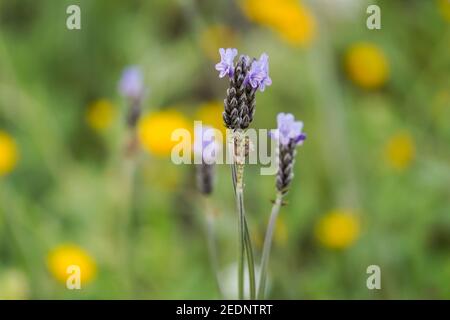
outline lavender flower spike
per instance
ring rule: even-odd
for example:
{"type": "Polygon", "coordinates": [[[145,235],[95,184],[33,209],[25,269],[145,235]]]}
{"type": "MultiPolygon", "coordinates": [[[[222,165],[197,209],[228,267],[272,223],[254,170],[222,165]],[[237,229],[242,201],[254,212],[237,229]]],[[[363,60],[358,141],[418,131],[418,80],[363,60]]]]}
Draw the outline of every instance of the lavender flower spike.
{"type": "Polygon", "coordinates": [[[296,146],[297,144],[301,145],[306,138],[306,134],[302,133],[303,125],[303,121],[295,121],[294,116],[291,114],[279,113],[277,116],[277,120],[278,130],[272,130],[271,135],[273,139],[279,140],[280,144],[285,145],[289,145],[292,141],[296,146]]]}
{"type": "Polygon", "coordinates": [[[136,66],[132,66],[125,69],[122,74],[119,84],[119,91],[122,96],[135,100],[140,100],[144,93],[144,89],[143,76],[140,68],[136,66]]]}
{"type": "Polygon", "coordinates": [[[246,129],[249,125],[253,117],[253,113],[250,112],[250,110],[247,99],[245,80],[247,71],[249,68],[246,61],[248,60],[246,56],[241,56],[237,62],[233,73],[233,77],[230,78],[229,88],[227,90],[227,96],[224,102],[223,120],[226,127],[233,130],[246,129]]]}
{"type": "Polygon", "coordinates": [[[217,63],[215,67],[218,72],[219,70],[219,77],[222,78],[226,75],[227,75],[231,78],[234,74],[234,59],[237,55],[238,53],[237,49],[233,48],[229,48],[225,49],[220,47],[219,51],[221,58],[221,62],[217,63]]]}
{"type": "Polygon", "coordinates": [[[219,150],[220,146],[215,140],[214,129],[210,127],[201,125],[194,128],[195,131],[193,151],[201,157],[201,162],[196,165],[196,173],[197,187],[200,192],[205,195],[210,195],[213,191],[215,172],[214,167],[217,153],[219,150]]]}
{"type": "Polygon", "coordinates": [[[277,117],[278,129],[271,131],[271,137],[279,142],[279,148],[278,152],[279,160],[279,166],[277,174],[276,186],[278,191],[282,194],[287,193],[290,184],[293,178],[293,167],[295,162],[296,148],[297,145],[302,145],[306,138],[306,134],[302,132],[303,126],[303,122],[299,121],[295,121],[294,116],[291,114],[279,113],[277,117]]]}
{"type": "Polygon", "coordinates": [[[194,137],[193,152],[198,155],[202,162],[208,164],[215,164],[217,155],[220,151],[220,144],[216,140],[216,133],[215,129],[209,126],[195,125],[194,132],[194,137]]]}
{"type": "Polygon", "coordinates": [[[264,52],[259,59],[252,62],[249,72],[247,74],[246,83],[250,84],[253,89],[258,89],[262,92],[264,91],[266,86],[269,86],[273,83],[269,75],[269,70],[268,55],[264,52]]]}

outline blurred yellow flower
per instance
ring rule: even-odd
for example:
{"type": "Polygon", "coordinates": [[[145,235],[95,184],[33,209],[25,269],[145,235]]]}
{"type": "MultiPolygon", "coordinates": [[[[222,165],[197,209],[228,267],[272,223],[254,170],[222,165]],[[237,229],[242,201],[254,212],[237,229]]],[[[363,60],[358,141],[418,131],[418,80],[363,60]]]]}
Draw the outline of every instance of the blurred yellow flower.
{"type": "Polygon", "coordinates": [[[14,269],[9,269],[7,270],[3,270],[0,275],[0,300],[23,300],[29,298],[29,287],[27,279],[24,273],[18,270],[14,269]]]}
{"type": "Polygon", "coordinates": [[[290,44],[296,46],[308,46],[314,39],[316,32],[316,23],[315,18],[308,8],[295,0],[244,0],[242,3],[242,8],[245,15],[251,20],[262,25],[269,27],[280,35],[280,37],[290,44]]]}
{"type": "Polygon", "coordinates": [[[352,245],[357,239],[360,233],[360,226],[359,221],[355,215],[349,210],[338,209],[330,212],[323,217],[321,219],[318,223],[315,230],[316,236],[319,241],[322,245],[331,249],[344,249],[352,245]]]}
{"type": "Polygon", "coordinates": [[[345,68],[350,79],[356,84],[367,89],[373,89],[378,88],[385,84],[389,76],[389,63],[383,51],[377,46],[371,43],[362,42],[355,44],[349,48],[345,56],[345,68]]]}
{"type": "Polygon", "coordinates": [[[140,141],[146,150],[153,154],[160,156],[167,156],[171,154],[172,148],[179,142],[171,140],[172,133],[174,130],[183,128],[192,131],[189,121],[182,113],[173,109],[170,109],[145,115],[139,122],[138,133],[140,141]]]}
{"type": "Polygon", "coordinates": [[[415,157],[416,152],[414,140],[410,134],[406,132],[402,132],[396,134],[389,139],[385,146],[385,156],[387,161],[389,165],[395,169],[399,170],[403,170],[410,166],[415,157]]]}
{"type": "Polygon", "coordinates": [[[446,0],[437,0],[439,9],[444,18],[449,22],[450,22],[450,1],[446,0]]]}
{"type": "Polygon", "coordinates": [[[224,125],[222,114],[224,110],[223,102],[217,101],[212,101],[201,105],[198,109],[195,116],[195,121],[202,121],[202,125],[207,125],[220,130],[225,134],[226,128],[224,125]]]}
{"type": "Polygon", "coordinates": [[[232,29],[227,26],[223,25],[213,25],[208,27],[202,32],[200,40],[200,44],[207,57],[214,61],[216,61],[219,57],[218,48],[230,48],[237,47],[238,37],[236,33],[232,29]]]}
{"type": "Polygon", "coordinates": [[[47,261],[47,265],[52,275],[60,282],[65,283],[70,275],[68,272],[68,267],[72,265],[80,267],[81,285],[91,282],[96,274],[96,264],[90,255],[83,249],[76,245],[70,244],[64,244],[56,247],[48,253],[47,261]]]}
{"type": "Polygon", "coordinates": [[[5,132],[0,130],[0,176],[6,175],[14,169],[17,163],[18,159],[18,152],[16,144],[13,138],[9,134],[5,132]]]}
{"type": "Polygon", "coordinates": [[[100,131],[107,129],[112,123],[116,114],[116,109],[113,104],[109,101],[105,99],[100,100],[96,101],[89,106],[86,112],[86,121],[89,126],[95,130],[100,131]]]}

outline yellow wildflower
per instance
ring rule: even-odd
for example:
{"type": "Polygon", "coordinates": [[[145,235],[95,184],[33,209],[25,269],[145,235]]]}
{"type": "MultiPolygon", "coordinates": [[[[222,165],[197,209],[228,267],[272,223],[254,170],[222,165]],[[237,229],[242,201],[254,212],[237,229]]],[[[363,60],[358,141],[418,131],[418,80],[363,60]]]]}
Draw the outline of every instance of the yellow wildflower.
{"type": "Polygon", "coordinates": [[[338,209],[330,212],[323,217],[321,219],[317,225],[315,232],[317,238],[322,245],[331,249],[344,249],[352,245],[358,237],[360,232],[360,227],[359,220],[348,210],[338,209]]]}
{"type": "Polygon", "coordinates": [[[81,285],[91,282],[96,274],[96,264],[90,255],[83,249],[76,245],[70,244],[64,244],[56,247],[50,252],[47,258],[47,265],[52,275],[60,282],[65,283],[70,275],[68,272],[68,267],[74,265],[80,268],[81,285]]]}
{"type": "Polygon", "coordinates": [[[244,0],[242,6],[244,14],[251,20],[262,25],[267,26],[276,32],[286,41],[291,45],[300,46],[306,46],[310,44],[314,38],[316,33],[316,22],[314,16],[307,7],[295,0],[244,0]]]}
{"type": "Polygon", "coordinates": [[[109,101],[105,99],[101,99],[91,104],[88,108],[86,112],[86,121],[89,126],[95,130],[100,131],[107,129],[113,121],[116,114],[116,110],[113,104],[109,101]]]}
{"type": "Polygon", "coordinates": [[[413,139],[410,134],[405,132],[401,132],[396,134],[389,139],[385,146],[385,156],[387,161],[389,165],[395,169],[399,170],[403,170],[407,168],[411,164],[415,157],[415,144],[413,139]]]}
{"type": "Polygon", "coordinates": [[[378,88],[385,84],[389,76],[389,64],[383,51],[377,46],[371,43],[360,42],[362,43],[357,43],[350,47],[345,56],[345,68],[350,79],[356,84],[364,88],[371,89],[378,88]]]}
{"type": "Polygon", "coordinates": [[[438,0],[438,6],[441,13],[444,18],[449,22],[450,22],[450,1],[446,0],[438,0]]]}
{"type": "Polygon", "coordinates": [[[314,38],[316,30],[316,25],[314,17],[308,9],[297,2],[286,7],[282,19],[274,25],[274,29],[279,33],[282,38],[292,45],[299,46],[306,46],[310,44],[314,38]]]}
{"type": "Polygon", "coordinates": [[[214,25],[208,27],[202,32],[200,40],[200,44],[207,57],[214,61],[215,61],[219,58],[218,48],[228,48],[237,47],[238,38],[235,32],[230,28],[224,25],[214,25]]]}
{"type": "Polygon", "coordinates": [[[10,135],[5,132],[0,130],[0,176],[6,175],[12,171],[15,167],[17,163],[18,159],[18,153],[16,144],[14,140],[10,135]]]}
{"type": "Polygon", "coordinates": [[[140,141],[146,150],[153,154],[160,156],[165,156],[170,155],[173,147],[180,142],[176,141],[172,141],[172,133],[177,129],[183,128],[191,131],[191,126],[186,118],[180,112],[173,109],[161,111],[146,115],[139,121],[138,133],[140,141]]]}

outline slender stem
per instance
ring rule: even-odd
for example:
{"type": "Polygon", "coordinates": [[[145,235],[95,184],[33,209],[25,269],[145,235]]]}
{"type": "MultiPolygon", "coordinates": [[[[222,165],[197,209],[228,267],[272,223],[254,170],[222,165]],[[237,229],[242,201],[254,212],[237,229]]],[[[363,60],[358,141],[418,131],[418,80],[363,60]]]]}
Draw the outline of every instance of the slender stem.
{"type": "Polygon", "coordinates": [[[233,164],[231,164],[232,176],[233,188],[235,194],[236,192],[236,168],[234,162],[233,164]]]}
{"type": "Polygon", "coordinates": [[[247,223],[245,216],[244,217],[244,225],[245,239],[244,237],[245,243],[245,247],[247,255],[248,266],[249,270],[250,295],[250,299],[253,300],[256,298],[256,290],[255,273],[254,260],[252,247],[251,240],[247,223]]]}
{"type": "Polygon", "coordinates": [[[241,188],[237,188],[236,193],[237,202],[238,216],[238,236],[239,240],[238,263],[238,289],[239,287],[238,295],[239,299],[244,299],[244,251],[245,251],[244,225],[243,220],[244,222],[243,191],[241,188]]]}
{"type": "Polygon", "coordinates": [[[267,277],[267,270],[270,253],[272,240],[277,217],[281,206],[282,200],[282,194],[278,193],[270,215],[269,221],[265,237],[262,256],[261,263],[261,272],[259,285],[258,292],[258,299],[264,299],[266,281],[267,277]]]}
{"type": "Polygon", "coordinates": [[[244,294],[244,260],[245,242],[245,238],[243,235],[243,216],[244,218],[243,209],[243,189],[242,182],[238,187],[237,182],[236,153],[234,149],[235,143],[235,136],[233,136],[230,145],[232,153],[233,158],[233,162],[231,165],[233,187],[236,199],[236,203],[238,214],[238,278],[238,298],[243,300],[244,294]]]}
{"type": "MultiPolygon", "coordinates": [[[[246,219],[243,198],[243,193],[239,192],[239,199],[240,207],[239,205],[240,226],[242,234],[242,239],[243,243],[241,243],[242,247],[242,256],[245,252],[246,255],[248,266],[249,283],[250,295],[250,299],[253,300],[256,298],[256,290],[255,273],[253,252],[251,242],[250,236],[246,219]]],[[[242,258],[242,264],[241,268],[244,269],[244,262],[242,258]]]]}
{"type": "Polygon", "coordinates": [[[117,223],[119,242],[119,246],[118,248],[120,253],[118,256],[121,270],[125,283],[125,289],[128,294],[134,295],[134,265],[133,242],[131,238],[136,236],[137,232],[135,229],[133,202],[134,187],[135,163],[134,159],[128,158],[124,158],[122,165],[122,173],[120,177],[122,186],[123,194],[122,192],[121,206],[119,210],[119,219],[117,219],[117,223]]]}
{"type": "Polygon", "coordinates": [[[120,150],[122,152],[120,160],[122,168],[119,176],[121,188],[121,204],[118,212],[119,216],[116,224],[118,239],[118,250],[119,266],[123,275],[124,283],[124,290],[130,295],[135,295],[136,293],[135,256],[135,248],[133,245],[138,235],[138,221],[137,213],[134,207],[135,187],[135,182],[137,165],[136,133],[133,129],[129,129],[120,150]]]}
{"type": "MultiPolygon", "coordinates": [[[[249,271],[250,295],[250,299],[253,300],[256,298],[256,280],[254,262],[253,250],[252,248],[251,239],[247,222],[247,220],[244,213],[244,241],[249,271]]],[[[236,168],[235,163],[231,165],[232,174],[233,188],[236,194],[236,168]]]]}
{"type": "MultiPolygon", "coordinates": [[[[250,299],[256,299],[256,283],[255,274],[254,259],[250,235],[244,208],[243,191],[243,157],[244,151],[243,146],[238,136],[234,136],[231,143],[231,149],[233,153],[234,160],[231,165],[233,188],[235,193],[239,216],[239,224],[240,250],[239,254],[241,258],[238,256],[238,284],[239,290],[244,290],[244,254],[246,254],[248,269],[250,293],[250,299]],[[236,161],[236,157],[240,159],[239,164],[236,161]],[[234,147],[238,148],[235,153],[234,147]],[[239,280],[242,276],[242,281],[239,280]],[[237,178],[239,173],[239,179],[237,178]]],[[[243,291],[241,296],[244,296],[243,291]]]]}

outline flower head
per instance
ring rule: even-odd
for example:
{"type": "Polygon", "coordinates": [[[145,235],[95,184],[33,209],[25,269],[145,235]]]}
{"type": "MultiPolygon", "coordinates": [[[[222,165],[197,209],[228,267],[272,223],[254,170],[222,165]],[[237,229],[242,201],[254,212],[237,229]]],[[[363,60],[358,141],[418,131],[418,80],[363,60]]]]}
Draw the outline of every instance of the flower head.
{"type": "Polygon", "coordinates": [[[250,69],[247,74],[246,81],[253,89],[259,88],[260,91],[264,91],[266,86],[272,85],[272,81],[269,75],[269,70],[268,55],[265,53],[263,53],[259,60],[254,60],[251,65],[250,69]]]}
{"type": "Polygon", "coordinates": [[[200,192],[205,195],[210,195],[213,191],[215,172],[214,165],[216,161],[216,157],[220,146],[215,139],[216,129],[208,126],[196,125],[194,129],[194,143],[193,147],[194,155],[194,161],[197,165],[196,166],[197,171],[196,173],[197,187],[200,192]],[[202,158],[199,163],[195,160],[196,156],[202,158]]]}
{"type": "Polygon", "coordinates": [[[17,146],[13,138],[7,133],[0,130],[0,177],[9,173],[15,168],[18,160],[18,153],[17,146]]]}
{"type": "Polygon", "coordinates": [[[209,164],[213,164],[215,160],[217,154],[219,150],[219,145],[216,140],[215,129],[209,126],[205,126],[199,125],[201,126],[195,126],[194,131],[194,142],[193,149],[194,153],[201,156],[202,162],[209,164]]]}
{"type": "Polygon", "coordinates": [[[303,121],[295,121],[294,116],[291,114],[279,113],[277,117],[277,123],[278,127],[277,130],[272,130],[271,133],[272,138],[279,141],[283,145],[289,145],[292,141],[296,145],[301,145],[306,138],[306,134],[302,132],[303,126],[303,121]]]}
{"type": "Polygon", "coordinates": [[[219,77],[222,78],[226,75],[230,76],[228,77],[233,77],[234,73],[234,59],[237,55],[238,53],[237,49],[233,48],[229,48],[225,49],[220,47],[219,51],[221,58],[221,62],[217,63],[215,67],[218,72],[219,70],[219,77]]]}
{"type": "Polygon", "coordinates": [[[316,18],[308,8],[296,0],[244,0],[240,2],[245,15],[252,21],[261,25],[266,26],[274,31],[286,42],[293,46],[306,47],[310,45],[316,36],[316,18]]]}
{"type": "Polygon", "coordinates": [[[119,91],[122,96],[133,99],[141,99],[144,93],[144,89],[143,76],[142,72],[140,68],[136,66],[132,66],[125,69],[122,74],[119,84],[119,91]]]}
{"type": "Polygon", "coordinates": [[[256,103],[256,90],[264,91],[266,86],[271,85],[272,81],[269,75],[268,55],[263,53],[259,60],[253,59],[246,55],[241,55],[234,67],[233,60],[237,53],[237,49],[227,49],[228,52],[223,49],[220,49],[222,60],[215,68],[221,72],[220,76],[222,77],[226,74],[229,74],[230,78],[229,88],[227,90],[227,96],[224,102],[225,109],[223,113],[223,119],[226,127],[233,130],[244,130],[248,128],[252,121],[254,116],[256,103]]]}
{"type": "Polygon", "coordinates": [[[64,244],[56,247],[50,252],[47,258],[47,264],[50,272],[57,280],[65,284],[70,273],[67,273],[70,266],[76,266],[80,268],[81,282],[83,284],[90,282],[95,277],[96,271],[96,264],[90,255],[83,249],[76,245],[70,244],[64,244]]]}
{"type": "Polygon", "coordinates": [[[384,150],[386,159],[389,166],[398,171],[402,171],[408,168],[413,162],[415,158],[416,154],[416,149],[414,140],[412,136],[407,132],[399,132],[391,137],[386,144],[384,150]]]}
{"type": "Polygon", "coordinates": [[[115,106],[109,101],[105,99],[100,99],[89,105],[89,106],[86,112],[86,121],[89,126],[95,130],[102,131],[108,128],[112,123],[116,114],[115,106]]]}
{"type": "Polygon", "coordinates": [[[330,212],[323,217],[321,219],[318,223],[315,230],[316,236],[320,243],[324,246],[331,249],[344,249],[352,245],[357,239],[360,233],[360,223],[356,216],[349,210],[337,209],[330,212]]]}
{"type": "Polygon", "coordinates": [[[187,129],[190,133],[191,127],[188,119],[180,112],[174,109],[169,109],[162,111],[154,112],[143,116],[140,120],[138,126],[138,134],[139,140],[144,148],[152,154],[159,156],[170,156],[172,149],[178,142],[172,140],[172,133],[178,129],[187,129]]]}
{"type": "Polygon", "coordinates": [[[270,133],[271,137],[279,142],[278,153],[278,169],[276,183],[277,190],[282,194],[287,193],[290,184],[294,176],[293,167],[295,162],[296,150],[296,145],[301,145],[306,138],[306,134],[302,133],[303,122],[299,121],[295,121],[294,116],[291,114],[279,113],[277,117],[278,128],[270,133]]]}
{"type": "Polygon", "coordinates": [[[361,43],[357,43],[350,47],[346,53],[345,58],[345,66],[348,76],[353,82],[361,87],[368,89],[376,89],[383,86],[388,81],[389,75],[389,62],[382,49],[374,44],[362,42],[361,43]]]}

